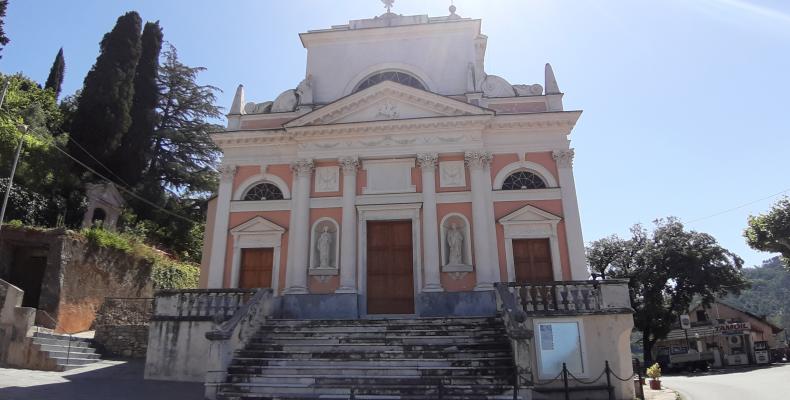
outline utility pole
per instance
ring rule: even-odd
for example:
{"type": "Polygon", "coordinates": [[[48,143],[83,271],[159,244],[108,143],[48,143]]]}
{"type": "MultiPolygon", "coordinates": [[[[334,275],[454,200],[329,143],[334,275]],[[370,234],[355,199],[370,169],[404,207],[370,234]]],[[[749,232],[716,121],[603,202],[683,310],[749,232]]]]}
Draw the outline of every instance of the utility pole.
{"type": "MultiPolygon", "coordinates": [[[[25,137],[28,127],[25,125],[20,125],[19,128],[23,132],[16,150],[15,156],[7,186],[1,209],[0,210],[0,229],[1,231],[7,206],[7,204],[13,184],[13,180],[20,155],[24,142],[25,137]]],[[[10,82],[8,78],[6,80],[2,94],[0,97],[0,109],[1,109],[5,99],[10,82]]]]}

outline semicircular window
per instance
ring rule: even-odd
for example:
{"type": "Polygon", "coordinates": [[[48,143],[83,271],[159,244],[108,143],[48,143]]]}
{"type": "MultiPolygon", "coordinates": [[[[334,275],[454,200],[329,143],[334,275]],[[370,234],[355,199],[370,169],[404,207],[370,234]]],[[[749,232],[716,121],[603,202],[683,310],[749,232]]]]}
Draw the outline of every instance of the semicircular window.
{"type": "Polygon", "coordinates": [[[368,77],[358,84],[354,92],[360,91],[384,81],[392,81],[419,89],[426,90],[425,86],[417,78],[410,74],[399,71],[387,71],[383,72],[377,73],[368,77]]]}
{"type": "Polygon", "coordinates": [[[249,189],[242,200],[249,201],[274,200],[280,200],[284,199],[282,191],[275,185],[271,183],[264,182],[256,185],[249,189]]]}
{"type": "Polygon", "coordinates": [[[542,178],[536,174],[528,171],[516,171],[507,177],[503,183],[502,190],[512,190],[535,189],[547,188],[546,184],[542,178]]]}

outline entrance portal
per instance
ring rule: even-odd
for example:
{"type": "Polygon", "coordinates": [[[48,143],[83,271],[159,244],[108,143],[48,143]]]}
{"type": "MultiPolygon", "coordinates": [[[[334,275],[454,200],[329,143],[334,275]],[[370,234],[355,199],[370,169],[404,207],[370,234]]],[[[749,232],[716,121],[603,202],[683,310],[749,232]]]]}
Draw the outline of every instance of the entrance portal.
{"type": "Polygon", "coordinates": [[[273,257],[273,248],[243,248],[241,254],[241,271],[239,281],[239,288],[270,288],[272,283],[273,257]]]}
{"type": "Polygon", "coordinates": [[[413,263],[412,232],[412,221],[367,221],[367,314],[415,314],[413,263]]]}
{"type": "Polygon", "coordinates": [[[524,283],[550,282],[554,280],[549,239],[518,239],[513,241],[513,252],[516,280],[517,282],[524,283]]]}

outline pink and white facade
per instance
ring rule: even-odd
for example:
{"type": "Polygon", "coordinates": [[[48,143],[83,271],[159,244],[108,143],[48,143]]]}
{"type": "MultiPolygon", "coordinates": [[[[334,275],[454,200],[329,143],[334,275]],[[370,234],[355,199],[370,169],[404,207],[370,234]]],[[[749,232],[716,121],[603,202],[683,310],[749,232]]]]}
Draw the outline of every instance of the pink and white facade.
{"type": "Polygon", "coordinates": [[[391,278],[372,278],[370,268],[388,268],[375,255],[410,253],[411,287],[398,298],[411,298],[413,308],[401,313],[421,316],[494,314],[494,282],[514,282],[531,268],[549,268],[550,281],[588,280],[569,136],[582,111],[564,111],[560,90],[548,63],[542,84],[514,85],[484,69],[487,37],[481,33],[481,20],[461,18],[454,13],[446,17],[386,15],[299,35],[307,53],[306,78],[295,89],[284,92],[271,102],[245,102],[244,87],[238,88],[225,131],[212,137],[223,152],[220,186],[209,219],[201,285],[206,288],[234,288],[256,279],[270,285],[283,300],[284,313],[296,317],[358,318],[373,314],[368,307],[381,289],[371,292],[371,286],[391,278]],[[387,232],[381,221],[410,221],[410,246],[379,249],[377,232],[387,232]],[[549,254],[535,255],[527,240],[542,240],[549,254]],[[257,254],[247,249],[265,249],[257,254]]]}

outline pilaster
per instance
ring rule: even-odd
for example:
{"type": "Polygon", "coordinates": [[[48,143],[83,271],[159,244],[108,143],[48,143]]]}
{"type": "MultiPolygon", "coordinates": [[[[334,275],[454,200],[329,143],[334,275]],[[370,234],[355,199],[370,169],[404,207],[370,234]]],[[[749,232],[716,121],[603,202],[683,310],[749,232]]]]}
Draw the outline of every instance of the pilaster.
{"type": "Polygon", "coordinates": [[[580,220],[580,216],[575,186],[575,182],[573,172],[573,161],[575,153],[573,149],[554,150],[552,155],[557,164],[561,193],[566,236],[569,254],[570,267],[572,275],[569,279],[576,280],[584,280],[588,278],[589,274],[587,270],[584,244],[580,220]]]}
{"type": "Polygon", "coordinates": [[[438,158],[438,153],[423,153],[417,155],[417,160],[421,169],[422,183],[423,210],[422,215],[423,223],[424,259],[424,287],[421,289],[425,292],[436,292],[443,291],[440,278],[440,260],[438,222],[436,202],[436,180],[435,175],[438,158]]]}
{"type": "Polygon", "coordinates": [[[339,159],[343,175],[342,208],[341,244],[340,257],[340,286],[335,293],[357,293],[357,278],[356,274],[357,268],[356,261],[357,255],[356,247],[357,243],[356,220],[356,206],[357,174],[360,164],[357,157],[343,157],[339,159]]]}
{"type": "Polygon", "coordinates": [[[474,290],[493,290],[493,283],[499,282],[499,275],[498,254],[496,244],[496,237],[490,167],[493,157],[489,152],[479,151],[465,152],[465,163],[469,169],[472,199],[473,229],[473,244],[477,282],[474,290]]]}
{"type": "Polygon", "coordinates": [[[233,186],[233,180],[235,176],[237,168],[235,165],[226,165],[219,166],[220,179],[218,192],[216,212],[212,244],[207,283],[207,288],[222,288],[224,275],[229,223],[230,204],[232,196],[233,186]]]}
{"type": "Polygon", "coordinates": [[[286,284],[285,294],[307,294],[307,273],[309,261],[309,232],[310,190],[311,178],[314,168],[314,164],[312,160],[301,159],[291,164],[291,168],[294,174],[294,180],[292,198],[292,206],[289,230],[288,257],[288,263],[286,271],[286,284]]]}

